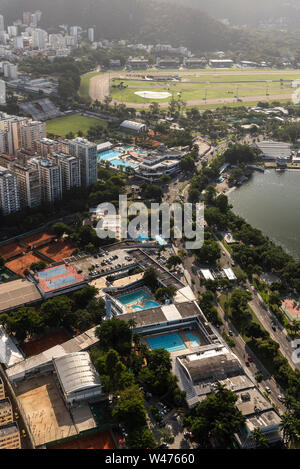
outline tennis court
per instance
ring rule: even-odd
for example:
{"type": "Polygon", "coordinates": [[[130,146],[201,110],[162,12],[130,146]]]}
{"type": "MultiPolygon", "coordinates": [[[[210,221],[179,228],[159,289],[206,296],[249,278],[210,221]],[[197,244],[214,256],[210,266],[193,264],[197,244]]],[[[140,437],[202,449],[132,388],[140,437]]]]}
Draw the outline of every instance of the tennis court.
{"type": "Polygon", "coordinates": [[[36,254],[32,252],[30,252],[26,254],[10,261],[6,263],[6,267],[10,269],[12,271],[23,277],[25,277],[24,272],[25,270],[30,269],[31,264],[43,261],[45,260],[43,259],[36,254]]]}
{"type": "Polygon", "coordinates": [[[54,242],[44,247],[39,249],[40,252],[57,262],[61,261],[64,259],[66,259],[71,256],[75,248],[70,242],[63,239],[56,242],[54,242]]]}
{"type": "Polygon", "coordinates": [[[57,345],[59,345],[71,339],[65,330],[59,330],[40,339],[38,339],[28,342],[21,344],[21,348],[27,357],[39,354],[48,349],[57,345]]]}
{"type": "Polygon", "coordinates": [[[33,249],[48,243],[52,241],[56,237],[53,233],[47,232],[42,231],[29,236],[22,239],[23,243],[24,242],[33,249]]]}
{"type": "Polygon", "coordinates": [[[8,260],[21,254],[26,251],[26,247],[25,246],[21,246],[17,241],[15,241],[8,244],[1,246],[0,247],[0,255],[4,258],[2,259],[8,260]]]}
{"type": "Polygon", "coordinates": [[[116,447],[110,432],[99,432],[101,433],[96,433],[77,439],[76,439],[50,447],[49,449],[115,449],[116,447]]]}
{"type": "Polygon", "coordinates": [[[292,320],[296,319],[300,320],[300,303],[297,301],[291,298],[286,298],[286,299],[282,301],[282,305],[281,306],[285,314],[292,320]]]}

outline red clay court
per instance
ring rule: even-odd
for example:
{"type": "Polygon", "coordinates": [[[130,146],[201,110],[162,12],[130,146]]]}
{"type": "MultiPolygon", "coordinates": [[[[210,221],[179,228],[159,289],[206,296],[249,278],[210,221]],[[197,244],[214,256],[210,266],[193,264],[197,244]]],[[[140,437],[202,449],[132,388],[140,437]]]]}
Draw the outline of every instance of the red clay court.
{"type": "Polygon", "coordinates": [[[114,442],[110,433],[108,432],[100,432],[102,433],[97,433],[84,437],[59,444],[55,446],[52,446],[48,449],[116,449],[114,442]]]}
{"type": "Polygon", "coordinates": [[[32,249],[42,246],[50,242],[57,237],[52,233],[48,232],[39,232],[24,238],[21,240],[24,242],[32,249]]]}
{"type": "Polygon", "coordinates": [[[283,301],[281,306],[284,311],[292,320],[295,319],[299,319],[300,321],[300,305],[298,302],[291,298],[288,298],[283,301]]]}
{"type": "Polygon", "coordinates": [[[56,242],[54,242],[44,247],[39,249],[39,251],[52,259],[57,262],[62,260],[71,256],[71,255],[75,249],[75,246],[71,245],[73,244],[68,241],[63,239],[56,242]]]}
{"type": "Polygon", "coordinates": [[[10,261],[5,264],[7,268],[8,268],[19,275],[23,277],[25,277],[24,272],[24,270],[29,269],[30,269],[31,264],[34,263],[39,262],[45,260],[32,252],[30,252],[26,254],[10,261]]]}
{"type": "Polygon", "coordinates": [[[22,344],[21,348],[27,357],[39,354],[48,349],[57,345],[59,345],[71,339],[68,334],[64,330],[60,330],[42,338],[28,342],[22,344]]]}
{"type": "Polygon", "coordinates": [[[21,246],[17,241],[15,241],[8,244],[1,246],[0,247],[0,255],[6,260],[8,260],[19,255],[24,252],[26,252],[26,248],[25,246],[21,246]]]}

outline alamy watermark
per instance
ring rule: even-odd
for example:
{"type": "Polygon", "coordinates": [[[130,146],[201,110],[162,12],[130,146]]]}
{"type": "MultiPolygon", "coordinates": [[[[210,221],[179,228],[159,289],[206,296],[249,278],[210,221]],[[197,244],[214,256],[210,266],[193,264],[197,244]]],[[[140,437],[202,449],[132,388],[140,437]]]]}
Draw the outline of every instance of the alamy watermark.
{"type": "Polygon", "coordinates": [[[185,238],[185,248],[189,250],[198,249],[202,247],[204,242],[204,203],[200,202],[195,204],[187,203],[151,203],[150,208],[141,202],[128,203],[127,195],[120,195],[118,213],[114,204],[108,202],[99,204],[97,208],[97,213],[100,218],[97,224],[96,230],[98,237],[102,239],[115,238],[117,229],[121,239],[125,239],[129,238],[137,240],[151,238],[156,240],[159,236],[164,240],[185,238]]]}

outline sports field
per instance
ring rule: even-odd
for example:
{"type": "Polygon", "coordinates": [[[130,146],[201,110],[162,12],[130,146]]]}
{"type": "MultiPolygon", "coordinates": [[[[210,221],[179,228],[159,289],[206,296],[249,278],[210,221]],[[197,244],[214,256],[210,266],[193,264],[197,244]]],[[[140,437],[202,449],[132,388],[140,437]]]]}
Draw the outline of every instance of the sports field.
{"type": "Polygon", "coordinates": [[[100,433],[96,433],[77,439],[62,443],[58,445],[52,446],[48,449],[116,449],[115,445],[111,435],[109,432],[102,432],[100,433]]]}
{"type": "Polygon", "coordinates": [[[249,106],[255,104],[259,101],[273,101],[286,102],[290,100],[294,91],[293,82],[300,79],[300,70],[243,70],[239,69],[219,70],[205,69],[207,70],[190,70],[130,72],[125,71],[95,74],[90,78],[90,96],[94,99],[103,100],[109,93],[115,102],[127,104],[138,108],[147,107],[153,102],[161,103],[161,107],[166,107],[172,99],[184,101],[188,107],[196,106],[205,108],[216,107],[222,105],[240,106],[244,103],[249,106]],[[161,93],[169,93],[171,96],[160,99],[146,98],[148,92],[161,93]],[[167,81],[161,81],[161,76],[168,76],[167,81]]]}
{"type": "Polygon", "coordinates": [[[25,277],[24,272],[25,270],[30,268],[31,264],[43,261],[47,263],[46,261],[34,253],[33,252],[29,252],[24,255],[10,261],[5,264],[5,266],[22,277],[25,277]]]}
{"type": "Polygon", "coordinates": [[[71,255],[75,249],[75,246],[70,243],[70,242],[63,239],[56,242],[54,242],[44,247],[39,249],[39,251],[49,257],[55,261],[60,261],[71,256],[71,255]]]}
{"type": "Polygon", "coordinates": [[[55,237],[56,236],[52,233],[42,231],[26,237],[21,240],[28,245],[31,249],[36,248],[52,241],[55,237]]]}
{"type": "Polygon", "coordinates": [[[8,244],[1,246],[0,247],[0,255],[4,258],[2,259],[8,260],[25,252],[26,251],[26,247],[21,245],[16,241],[15,241],[8,244]]]}
{"type": "Polygon", "coordinates": [[[47,132],[51,134],[58,135],[64,137],[71,132],[76,136],[80,130],[85,136],[89,129],[100,125],[104,127],[106,124],[105,122],[99,119],[84,116],[77,114],[68,116],[62,117],[50,120],[46,122],[47,132]]]}
{"type": "Polygon", "coordinates": [[[286,298],[282,303],[281,307],[290,320],[300,320],[300,303],[291,298],[286,298]]]}
{"type": "Polygon", "coordinates": [[[67,333],[63,330],[59,330],[47,336],[44,336],[43,338],[28,342],[21,344],[21,348],[27,357],[33,356],[38,354],[50,348],[63,343],[69,340],[70,338],[67,333]]]}

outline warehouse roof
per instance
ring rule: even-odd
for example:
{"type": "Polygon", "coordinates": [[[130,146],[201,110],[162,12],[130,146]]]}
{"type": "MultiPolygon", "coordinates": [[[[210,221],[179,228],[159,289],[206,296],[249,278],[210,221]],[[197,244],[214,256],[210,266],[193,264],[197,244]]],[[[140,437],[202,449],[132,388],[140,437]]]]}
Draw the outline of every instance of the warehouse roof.
{"type": "Polygon", "coordinates": [[[56,371],[60,379],[61,384],[66,394],[67,394],[101,386],[99,376],[95,369],[87,352],[79,352],[75,353],[71,353],[53,360],[56,371]]]}
{"type": "Polygon", "coordinates": [[[126,120],[121,123],[120,127],[122,127],[133,130],[137,131],[143,129],[145,126],[145,124],[138,122],[126,120]]]}
{"type": "Polygon", "coordinates": [[[31,282],[23,279],[8,282],[0,285],[0,312],[4,311],[26,304],[36,301],[41,299],[41,295],[35,285],[31,282]]]}

